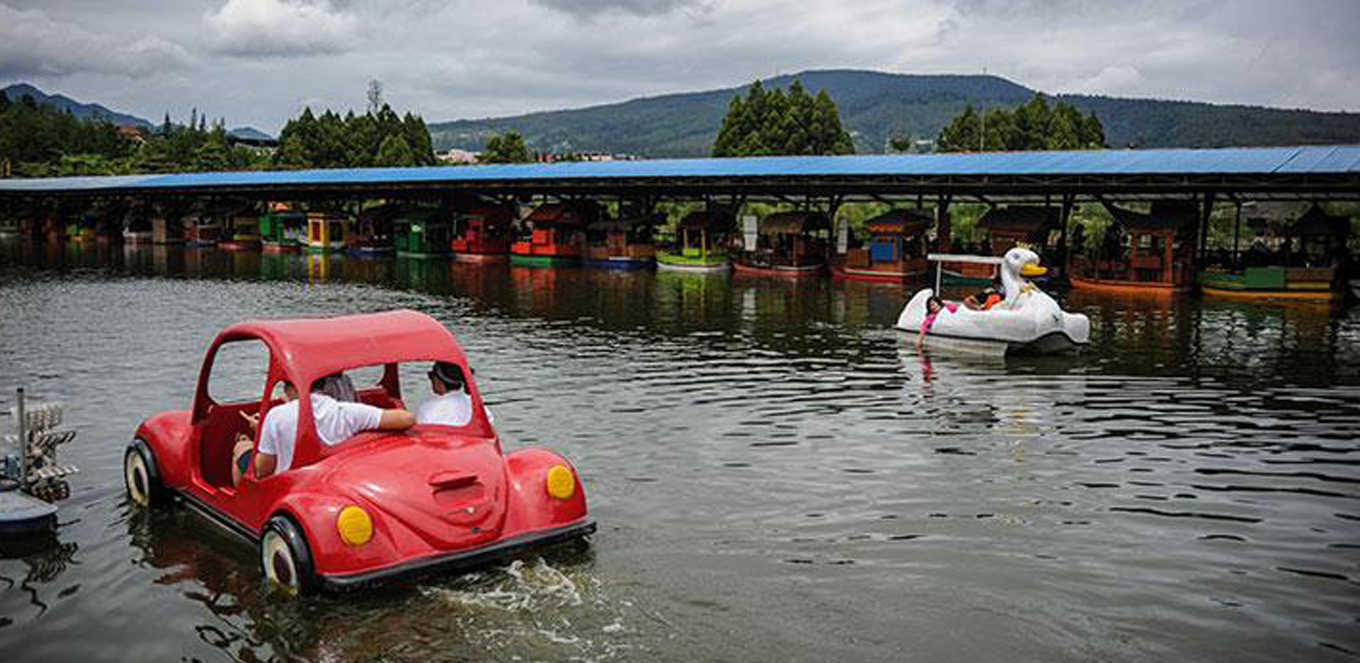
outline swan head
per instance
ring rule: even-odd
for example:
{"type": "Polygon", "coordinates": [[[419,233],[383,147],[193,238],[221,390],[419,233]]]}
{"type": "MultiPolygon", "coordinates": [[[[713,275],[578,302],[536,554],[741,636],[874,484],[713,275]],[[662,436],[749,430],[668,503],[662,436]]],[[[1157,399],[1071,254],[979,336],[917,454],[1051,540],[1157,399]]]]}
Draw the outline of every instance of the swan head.
{"type": "Polygon", "coordinates": [[[1046,273],[1047,269],[1039,265],[1039,256],[1029,249],[1017,247],[1009,250],[1003,258],[1005,271],[1016,277],[1022,278],[1042,275],[1046,273]]]}

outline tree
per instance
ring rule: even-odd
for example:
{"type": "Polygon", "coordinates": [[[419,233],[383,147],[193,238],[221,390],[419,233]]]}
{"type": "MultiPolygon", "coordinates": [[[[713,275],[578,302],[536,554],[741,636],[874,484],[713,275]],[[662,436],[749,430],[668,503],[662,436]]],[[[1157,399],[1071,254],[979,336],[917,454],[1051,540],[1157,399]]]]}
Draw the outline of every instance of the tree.
{"type": "Polygon", "coordinates": [[[376,160],[376,165],[382,167],[410,166],[415,165],[415,157],[409,145],[402,136],[393,134],[386,137],[379,149],[376,160]]]}
{"type": "Polygon", "coordinates": [[[1005,150],[1009,151],[1046,150],[1102,149],[1105,142],[1103,127],[1093,113],[1084,117],[1072,105],[1062,102],[1052,104],[1041,94],[1036,94],[1032,99],[1014,109],[994,108],[987,111],[984,118],[970,105],[941,130],[937,143],[939,151],[1005,150]]]}
{"type": "Polygon", "coordinates": [[[749,88],[745,99],[739,96],[733,98],[714,142],[712,155],[716,157],[779,155],[847,154],[854,152],[853,141],[842,127],[837,106],[824,89],[814,97],[807,94],[800,81],[792,81],[787,94],[781,89],[766,90],[758,79],[749,88]]]}
{"type": "Polygon", "coordinates": [[[480,160],[487,163],[521,163],[533,161],[523,135],[511,129],[504,134],[494,135],[488,139],[480,160]]]}

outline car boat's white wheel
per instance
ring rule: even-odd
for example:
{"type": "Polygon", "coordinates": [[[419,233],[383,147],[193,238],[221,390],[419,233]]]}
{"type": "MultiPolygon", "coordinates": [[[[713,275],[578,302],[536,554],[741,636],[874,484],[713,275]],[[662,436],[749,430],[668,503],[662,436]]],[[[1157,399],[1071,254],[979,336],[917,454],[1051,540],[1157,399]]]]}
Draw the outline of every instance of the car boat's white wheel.
{"type": "Polygon", "coordinates": [[[156,501],[159,494],[159,476],[155,469],[154,461],[146,447],[139,441],[129,446],[125,454],[124,472],[125,484],[129,500],[138,508],[150,508],[156,501]]]}
{"type": "Polygon", "coordinates": [[[290,520],[282,517],[274,517],[269,523],[261,539],[260,551],[262,570],[267,584],[281,587],[293,594],[308,592],[314,583],[309,551],[300,531],[290,520]]]}

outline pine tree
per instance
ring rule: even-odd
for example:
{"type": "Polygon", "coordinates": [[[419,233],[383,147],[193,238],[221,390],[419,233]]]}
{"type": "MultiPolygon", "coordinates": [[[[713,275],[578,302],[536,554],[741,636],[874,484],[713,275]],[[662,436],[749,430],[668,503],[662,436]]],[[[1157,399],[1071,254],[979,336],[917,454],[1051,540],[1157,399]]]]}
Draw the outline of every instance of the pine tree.
{"type": "Polygon", "coordinates": [[[520,163],[533,161],[523,136],[516,131],[511,130],[501,135],[494,135],[488,139],[483,152],[478,160],[488,163],[520,163]]]}
{"type": "Polygon", "coordinates": [[[393,134],[385,138],[377,154],[376,165],[383,167],[409,166],[416,165],[416,158],[405,138],[400,135],[393,134]]]}

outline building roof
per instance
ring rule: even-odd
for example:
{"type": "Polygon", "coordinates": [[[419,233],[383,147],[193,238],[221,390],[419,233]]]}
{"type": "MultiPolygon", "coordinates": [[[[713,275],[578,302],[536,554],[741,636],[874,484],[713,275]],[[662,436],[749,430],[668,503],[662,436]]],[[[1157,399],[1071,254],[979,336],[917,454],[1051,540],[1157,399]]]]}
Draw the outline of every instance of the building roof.
{"type": "Polygon", "coordinates": [[[1324,236],[1328,235],[1345,236],[1350,232],[1349,217],[1332,216],[1325,213],[1320,206],[1314,204],[1290,226],[1290,233],[1294,235],[1307,236],[1324,236]]]}
{"type": "Polygon", "coordinates": [[[555,224],[584,225],[601,218],[601,208],[597,202],[586,200],[579,200],[562,203],[554,203],[541,205],[534,209],[525,220],[537,224],[555,224]]]}
{"type": "Polygon", "coordinates": [[[1360,180],[1360,145],[1201,149],[1113,150],[883,155],[807,156],[583,162],[465,166],[233,172],[0,180],[0,195],[15,194],[123,192],[214,192],[379,191],[446,189],[507,192],[570,191],[581,193],[643,188],[695,191],[767,192],[822,185],[838,192],[855,185],[873,191],[914,191],[944,188],[1025,192],[1028,196],[1052,190],[1182,190],[1184,194],[1216,190],[1337,190],[1351,196],[1360,180]]]}
{"type": "Polygon", "coordinates": [[[818,212],[794,211],[774,213],[760,220],[758,230],[759,234],[798,234],[818,230],[829,229],[831,224],[825,215],[818,212]]]}
{"type": "Polygon", "coordinates": [[[1056,207],[1012,205],[1004,208],[994,207],[985,212],[978,222],[978,227],[993,231],[1023,232],[1031,235],[1047,231],[1058,226],[1060,222],[1060,210],[1056,207]]]}
{"type": "Polygon", "coordinates": [[[694,230],[702,229],[727,231],[733,228],[735,216],[728,210],[720,209],[718,210],[700,210],[689,213],[679,221],[678,228],[694,230]]]}
{"type": "Polygon", "coordinates": [[[885,233],[914,234],[922,232],[933,225],[935,221],[933,210],[920,209],[898,208],[869,219],[866,224],[870,233],[885,233]]]}

